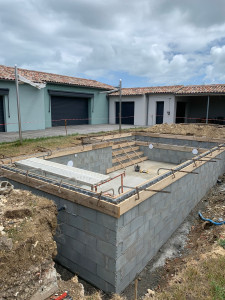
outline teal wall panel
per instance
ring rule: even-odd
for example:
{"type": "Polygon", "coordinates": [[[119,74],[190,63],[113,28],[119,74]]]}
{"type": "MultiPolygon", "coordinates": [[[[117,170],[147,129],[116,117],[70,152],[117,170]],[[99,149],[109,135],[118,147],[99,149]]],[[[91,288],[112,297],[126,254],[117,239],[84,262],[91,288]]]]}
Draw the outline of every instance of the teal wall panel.
{"type": "MultiPolygon", "coordinates": [[[[90,88],[74,87],[65,85],[47,84],[46,88],[40,90],[27,84],[20,84],[19,87],[20,98],[22,130],[35,130],[48,128],[52,126],[51,113],[50,97],[48,93],[48,89],[52,90],[70,92],[87,93],[94,94],[94,97],[89,102],[88,113],[89,111],[89,124],[108,124],[108,101],[105,93],[100,93],[101,90],[90,88]]],[[[18,131],[17,103],[15,82],[7,81],[0,81],[0,88],[9,88],[9,100],[10,118],[8,111],[8,100],[6,95],[4,98],[6,132],[13,132],[18,131]]]]}
{"type": "MultiPolygon", "coordinates": [[[[23,131],[28,130],[45,129],[44,104],[44,91],[28,85],[26,84],[20,84],[19,87],[20,102],[21,120],[21,126],[23,131]]],[[[9,112],[8,109],[8,98],[6,95],[4,98],[5,115],[6,131],[9,132],[13,132],[18,131],[18,120],[17,109],[16,88],[14,82],[0,81],[0,88],[9,88],[9,112]],[[8,115],[10,110],[10,116],[8,115]]]]}

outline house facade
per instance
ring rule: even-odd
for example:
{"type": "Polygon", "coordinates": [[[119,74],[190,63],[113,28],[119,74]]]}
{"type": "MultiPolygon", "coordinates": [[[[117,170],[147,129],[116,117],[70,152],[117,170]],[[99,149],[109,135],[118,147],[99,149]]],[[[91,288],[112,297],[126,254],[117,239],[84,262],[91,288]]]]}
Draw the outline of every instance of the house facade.
{"type": "MultiPolygon", "coordinates": [[[[156,124],[167,123],[210,123],[225,124],[225,84],[213,84],[215,85],[175,86],[149,87],[137,88],[122,88],[122,124],[130,124],[140,126],[151,126],[156,124]]],[[[119,122],[119,93],[116,92],[109,95],[109,124],[115,124],[119,122]]]]}
{"type": "MultiPolygon", "coordinates": [[[[78,78],[53,74],[22,69],[18,69],[18,74],[36,83],[45,83],[46,85],[43,89],[38,89],[26,83],[19,82],[20,109],[21,115],[21,124],[22,130],[32,130],[45,129],[54,126],[64,126],[66,121],[67,125],[96,124],[101,124],[108,123],[108,100],[106,94],[101,91],[107,91],[113,88],[112,86],[92,80],[78,78]]],[[[14,68],[4,66],[0,66],[0,132],[13,132],[18,130],[17,101],[14,68]]]]}

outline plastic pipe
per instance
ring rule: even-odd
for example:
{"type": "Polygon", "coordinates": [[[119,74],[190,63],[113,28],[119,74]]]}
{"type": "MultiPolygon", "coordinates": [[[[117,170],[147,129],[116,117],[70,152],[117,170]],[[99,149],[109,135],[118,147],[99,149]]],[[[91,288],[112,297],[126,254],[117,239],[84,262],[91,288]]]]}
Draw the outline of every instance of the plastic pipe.
{"type": "Polygon", "coordinates": [[[216,222],[210,219],[207,219],[202,216],[201,212],[198,213],[201,219],[205,221],[208,221],[215,225],[221,225],[225,224],[225,221],[220,222],[216,222]]]}

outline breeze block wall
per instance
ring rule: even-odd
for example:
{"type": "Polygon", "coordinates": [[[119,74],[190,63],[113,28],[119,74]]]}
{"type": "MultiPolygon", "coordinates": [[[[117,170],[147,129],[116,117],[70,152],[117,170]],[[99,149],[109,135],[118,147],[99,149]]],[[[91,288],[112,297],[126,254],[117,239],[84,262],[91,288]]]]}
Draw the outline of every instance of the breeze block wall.
{"type": "Polygon", "coordinates": [[[192,159],[194,156],[191,151],[181,151],[177,150],[163,149],[154,147],[153,149],[149,149],[149,147],[147,146],[139,146],[141,151],[145,152],[144,153],[144,156],[146,156],[150,159],[149,160],[164,162],[169,163],[179,164],[182,162],[192,159]]]}
{"type": "Polygon", "coordinates": [[[67,165],[68,161],[73,161],[73,167],[79,168],[99,173],[104,174],[106,174],[106,169],[111,168],[112,166],[112,147],[106,147],[102,148],[93,150],[85,151],[77,153],[59,157],[53,158],[48,160],[51,161],[62,164],[67,165]]]}
{"type": "Polygon", "coordinates": [[[177,138],[156,137],[150,136],[136,135],[135,137],[136,141],[143,141],[151,143],[159,143],[173,145],[185,146],[194,147],[198,148],[197,147],[209,149],[213,147],[213,146],[217,146],[217,143],[215,142],[205,141],[201,141],[190,139],[185,139],[185,137],[181,139],[177,138]]]}
{"type": "Polygon", "coordinates": [[[168,239],[188,215],[195,206],[207,192],[216,182],[219,176],[225,172],[225,151],[216,157],[223,159],[215,162],[208,162],[197,168],[198,175],[188,174],[174,182],[164,190],[172,192],[169,194],[158,193],[152,196],[130,210],[120,217],[117,234],[117,247],[116,270],[116,292],[121,292],[136,276],[146,265],[150,261],[160,248],[168,239]]]}
{"type": "Polygon", "coordinates": [[[157,193],[137,205],[122,215],[117,219],[104,213],[38,190],[12,181],[16,188],[21,188],[30,190],[36,194],[46,197],[55,201],[59,209],[64,208],[58,212],[58,229],[55,239],[57,243],[58,253],[56,259],[59,263],[105,292],[121,293],[154,256],[161,247],[178,227],[194,207],[213,185],[216,183],[218,176],[225,172],[225,150],[217,156],[222,159],[215,162],[207,162],[194,169],[200,174],[185,174],[182,178],[175,180],[164,189],[172,193],[169,194],[157,193]]]}

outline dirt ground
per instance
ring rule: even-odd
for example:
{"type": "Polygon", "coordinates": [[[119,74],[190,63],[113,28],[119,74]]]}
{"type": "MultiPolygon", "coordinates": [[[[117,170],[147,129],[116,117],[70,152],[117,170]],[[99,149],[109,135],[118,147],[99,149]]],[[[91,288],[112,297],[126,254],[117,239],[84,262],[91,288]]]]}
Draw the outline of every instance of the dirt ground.
{"type": "Polygon", "coordinates": [[[205,125],[207,124],[159,124],[161,125],[157,125],[150,127],[147,128],[143,131],[152,132],[150,133],[171,134],[179,135],[194,136],[199,137],[212,138],[225,139],[225,126],[213,124],[205,125]]]}
{"type": "Polygon", "coordinates": [[[39,288],[41,282],[42,274],[53,263],[52,259],[56,254],[56,244],[53,239],[57,223],[57,210],[55,204],[51,201],[41,197],[38,197],[27,191],[13,189],[9,194],[4,195],[0,195],[0,285],[0,299],[30,299],[31,295],[39,288]]]}

